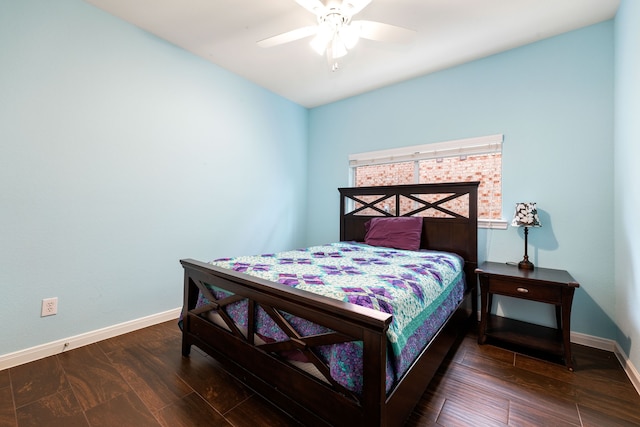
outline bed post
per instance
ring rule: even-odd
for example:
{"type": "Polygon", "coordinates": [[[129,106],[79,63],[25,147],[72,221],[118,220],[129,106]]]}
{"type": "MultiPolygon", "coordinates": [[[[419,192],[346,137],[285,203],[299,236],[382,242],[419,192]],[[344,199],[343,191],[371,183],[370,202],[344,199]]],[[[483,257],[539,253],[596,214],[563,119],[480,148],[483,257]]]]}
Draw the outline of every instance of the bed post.
{"type": "MultiPolygon", "coordinates": [[[[188,312],[196,306],[198,294],[198,289],[190,277],[186,269],[184,272],[184,299],[183,310],[181,316],[181,327],[183,331],[189,331],[190,329],[188,312]]],[[[189,338],[189,334],[183,333],[182,336],[182,356],[189,356],[191,348],[191,341],[189,338]]]]}
{"type": "Polygon", "coordinates": [[[364,412],[364,425],[369,426],[383,425],[382,421],[387,419],[385,401],[386,391],[386,347],[387,343],[386,336],[388,326],[382,334],[369,331],[365,331],[363,339],[363,387],[362,404],[364,412]]]}

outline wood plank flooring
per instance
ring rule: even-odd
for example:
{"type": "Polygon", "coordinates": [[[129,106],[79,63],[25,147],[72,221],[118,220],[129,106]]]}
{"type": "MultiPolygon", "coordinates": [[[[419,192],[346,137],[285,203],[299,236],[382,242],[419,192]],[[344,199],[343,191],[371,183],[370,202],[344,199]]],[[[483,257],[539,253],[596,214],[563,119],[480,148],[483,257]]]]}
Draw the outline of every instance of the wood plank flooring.
{"type": "MultiPolygon", "coordinates": [[[[175,322],[168,322],[0,372],[0,427],[46,426],[115,426],[119,427],[132,426],[296,426],[295,422],[223,371],[217,362],[194,347],[190,358],[182,358],[180,332],[175,322]]],[[[626,376],[613,354],[573,344],[576,371],[572,373],[562,366],[489,345],[477,346],[475,333],[470,332],[441,368],[407,422],[407,426],[640,426],[640,397],[626,376]]]]}

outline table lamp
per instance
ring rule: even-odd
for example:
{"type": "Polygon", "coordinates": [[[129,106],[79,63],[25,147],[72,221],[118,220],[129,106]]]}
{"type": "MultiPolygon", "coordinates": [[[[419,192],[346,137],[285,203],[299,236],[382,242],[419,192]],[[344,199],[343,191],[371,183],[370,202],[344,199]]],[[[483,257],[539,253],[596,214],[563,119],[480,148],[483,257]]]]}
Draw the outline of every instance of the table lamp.
{"type": "Polygon", "coordinates": [[[511,225],[515,227],[524,227],[524,233],[525,243],[524,256],[523,260],[518,263],[518,268],[526,270],[534,270],[534,265],[529,261],[527,252],[528,244],[528,227],[541,227],[537,211],[535,202],[523,202],[516,204],[515,213],[511,225]]]}

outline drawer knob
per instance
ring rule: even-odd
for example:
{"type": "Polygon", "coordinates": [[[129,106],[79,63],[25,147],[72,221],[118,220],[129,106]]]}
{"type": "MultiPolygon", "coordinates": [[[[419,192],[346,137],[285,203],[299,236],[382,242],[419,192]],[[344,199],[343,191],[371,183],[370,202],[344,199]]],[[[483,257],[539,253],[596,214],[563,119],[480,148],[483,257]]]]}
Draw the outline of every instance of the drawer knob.
{"type": "Polygon", "coordinates": [[[528,289],[520,287],[516,289],[518,291],[516,292],[523,293],[527,293],[529,292],[528,289]]]}

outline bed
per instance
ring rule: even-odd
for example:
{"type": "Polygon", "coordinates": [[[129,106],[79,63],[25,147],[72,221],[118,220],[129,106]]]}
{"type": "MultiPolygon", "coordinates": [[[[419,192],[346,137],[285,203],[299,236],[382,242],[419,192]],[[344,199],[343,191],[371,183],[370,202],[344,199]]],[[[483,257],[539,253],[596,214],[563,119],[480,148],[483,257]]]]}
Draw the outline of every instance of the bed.
{"type": "MultiPolygon", "coordinates": [[[[464,276],[460,293],[445,316],[442,324],[434,328],[428,343],[416,346],[411,360],[396,364],[397,339],[395,335],[394,311],[357,305],[355,300],[342,296],[331,298],[312,289],[295,287],[286,281],[246,271],[243,259],[222,259],[212,263],[186,259],[180,261],[184,269],[184,306],[181,318],[183,356],[188,356],[192,345],[196,345],[224,365],[226,370],[262,396],[305,425],[336,425],[399,426],[405,422],[448,352],[476,321],[477,297],[475,269],[477,265],[477,182],[463,183],[400,185],[392,186],[340,188],[340,241],[331,243],[328,251],[324,247],[299,250],[310,254],[359,253],[354,262],[361,262],[360,251],[369,250],[371,221],[382,223],[421,217],[416,256],[440,257],[439,252],[450,253],[461,259],[464,276]],[[356,380],[340,378],[326,354],[344,353],[343,348],[357,349],[359,366],[354,369],[338,358],[338,363],[345,372],[357,371],[356,380]],[[274,335],[264,332],[265,324],[275,325],[278,333],[274,335]]],[[[389,248],[375,244],[372,250],[380,257],[395,252],[407,257],[405,249],[389,248]]],[[[279,254],[278,263],[297,257],[279,254]]],[[[316,276],[304,276],[312,283],[316,276]]],[[[400,311],[396,311],[396,322],[401,318],[400,311]]]]}

